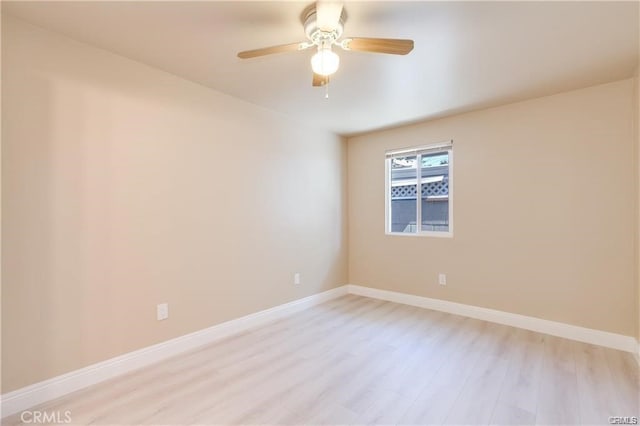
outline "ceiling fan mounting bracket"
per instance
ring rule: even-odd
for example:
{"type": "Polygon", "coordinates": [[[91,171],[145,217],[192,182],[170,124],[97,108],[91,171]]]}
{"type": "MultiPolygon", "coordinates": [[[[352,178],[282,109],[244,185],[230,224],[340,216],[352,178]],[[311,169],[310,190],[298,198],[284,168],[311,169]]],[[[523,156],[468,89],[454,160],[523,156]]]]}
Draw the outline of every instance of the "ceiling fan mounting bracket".
{"type": "Polygon", "coordinates": [[[312,6],[304,16],[303,24],[306,36],[312,43],[318,46],[325,44],[333,45],[337,39],[339,39],[343,32],[345,16],[344,11],[342,14],[337,24],[331,29],[321,28],[318,26],[316,9],[312,6]]]}

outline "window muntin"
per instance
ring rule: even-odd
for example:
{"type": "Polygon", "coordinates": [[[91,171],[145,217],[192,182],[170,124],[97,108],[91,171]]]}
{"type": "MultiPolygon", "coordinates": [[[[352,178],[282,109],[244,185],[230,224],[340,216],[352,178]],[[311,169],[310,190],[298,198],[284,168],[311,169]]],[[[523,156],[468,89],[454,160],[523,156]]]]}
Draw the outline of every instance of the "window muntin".
{"type": "Polygon", "coordinates": [[[387,200],[386,214],[387,220],[387,234],[452,236],[452,230],[451,187],[452,143],[436,145],[387,153],[387,192],[386,196],[387,200]]]}

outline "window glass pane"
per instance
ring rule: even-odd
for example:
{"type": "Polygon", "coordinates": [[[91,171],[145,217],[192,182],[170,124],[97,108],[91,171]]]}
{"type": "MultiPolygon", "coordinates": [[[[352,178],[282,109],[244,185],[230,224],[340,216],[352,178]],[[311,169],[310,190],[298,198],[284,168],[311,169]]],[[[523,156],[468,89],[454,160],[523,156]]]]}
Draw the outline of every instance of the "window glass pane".
{"type": "Polygon", "coordinates": [[[422,231],[449,231],[449,152],[432,154],[422,156],[421,185],[422,231]]]}
{"type": "Polygon", "coordinates": [[[417,178],[416,174],[417,156],[407,156],[405,157],[395,157],[390,159],[390,212],[391,220],[390,222],[391,232],[403,232],[414,233],[418,230],[416,228],[417,208],[416,204],[417,194],[417,178]]]}

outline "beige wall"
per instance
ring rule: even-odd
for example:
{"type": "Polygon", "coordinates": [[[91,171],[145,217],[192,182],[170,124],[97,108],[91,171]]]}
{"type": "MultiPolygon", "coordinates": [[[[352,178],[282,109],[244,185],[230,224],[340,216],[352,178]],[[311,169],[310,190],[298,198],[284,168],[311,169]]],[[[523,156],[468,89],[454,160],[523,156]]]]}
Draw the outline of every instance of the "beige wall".
{"type": "MultiPolygon", "coordinates": [[[[636,145],[636,149],[637,185],[636,204],[638,208],[637,215],[638,215],[637,230],[636,261],[637,263],[637,284],[638,316],[637,338],[639,343],[638,354],[640,357],[640,52],[639,50],[635,76],[635,112],[634,116],[636,145]]],[[[640,7],[638,13],[638,18],[640,21],[640,7]]]]}
{"type": "Polygon", "coordinates": [[[2,243],[6,249],[2,261],[2,393],[105,359],[346,283],[346,147],[341,138],[143,65],[36,28],[5,16],[2,31],[3,76],[2,243]],[[158,323],[155,318],[156,303],[169,302],[170,319],[158,323]],[[293,286],[293,272],[302,272],[302,286],[293,286]]]}
{"type": "Polygon", "coordinates": [[[523,314],[631,336],[636,335],[638,310],[634,277],[637,259],[634,254],[636,216],[632,201],[636,198],[634,145],[631,125],[633,94],[631,79],[594,87],[348,139],[349,283],[397,291],[523,314]],[[441,238],[387,236],[384,232],[384,150],[439,142],[454,139],[454,235],[453,239],[441,238]],[[438,272],[447,273],[448,286],[437,285],[438,272]]]}
{"type": "Polygon", "coordinates": [[[637,238],[636,249],[636,260],[637,264],[636,273],[637,285],[638,317],[637,338],[640,343],[640,54],[634,80],[635,82],[635,109],[634,117],[636,146],[636,162],[637,184],[636,204],[638,219],[636,231],[637,238]]]}

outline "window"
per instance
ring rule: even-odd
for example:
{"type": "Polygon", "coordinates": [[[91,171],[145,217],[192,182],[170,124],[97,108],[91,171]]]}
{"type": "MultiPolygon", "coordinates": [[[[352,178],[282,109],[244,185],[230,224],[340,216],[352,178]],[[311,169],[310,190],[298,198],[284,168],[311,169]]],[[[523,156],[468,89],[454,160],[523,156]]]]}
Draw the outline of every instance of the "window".
{"type": "Polygon", "coordinates": [[[452,236],[452,205],[451,201],[452,191],[452,141],[435,145],[386,152],[386,231],[391,234],[445,236],[452,236]]]}

